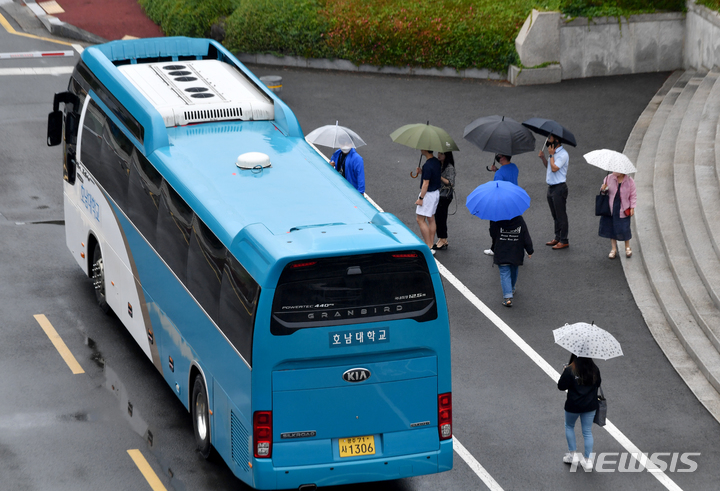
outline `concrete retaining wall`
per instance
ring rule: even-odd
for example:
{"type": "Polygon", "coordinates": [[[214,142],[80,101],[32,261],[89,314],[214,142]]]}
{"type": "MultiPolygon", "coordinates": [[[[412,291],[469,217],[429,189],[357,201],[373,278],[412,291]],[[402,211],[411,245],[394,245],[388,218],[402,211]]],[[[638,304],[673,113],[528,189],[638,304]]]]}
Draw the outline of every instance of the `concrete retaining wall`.
{"type": "Polygon", "coordinates": [[[578,18],[560,25],[560,61],[563,79],[675,70],[683,67],[683,46],[685,34],[685,13],[664,13],[632,16],[628,18],[578,18]]]}
{"type": "Polygon", "coordinates": [[[614,17],[565,19],[559,12],[539,12],[534,9],[523,26],[516,40],[516,48],[523,66],[528,67],[521,70],[516,67],[511,67],[508,78],[515,84],[551,83],[567,79],[661,71],[671,71],[683,67],[683,54],[686,31],[686,17],[684,13],[667,13],[640,15],[619,19],[614,17]],[[559,63],[559,67],[531,68],[548,63],[559,63]]]}
{"type": "Polygon", "coordinates": [[[684,67],[698,69],[704,68],[709,69],[720,64],[720,14],[700,5],[696,5],[694,0],[688,0],[687,4],[686,39],[684,49],[684,67]]]}

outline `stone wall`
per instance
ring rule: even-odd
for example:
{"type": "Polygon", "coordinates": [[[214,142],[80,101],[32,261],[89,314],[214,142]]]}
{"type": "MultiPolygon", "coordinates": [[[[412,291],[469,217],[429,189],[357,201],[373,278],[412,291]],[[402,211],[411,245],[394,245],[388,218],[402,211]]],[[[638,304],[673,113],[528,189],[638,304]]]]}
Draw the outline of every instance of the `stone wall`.
{"type": "Polygon", "coordinates": [[[686,32],[686,17],[684,13],[668,13],[639,15],[619,19],[614,17],[565,19],[559,12],[540,12],[533,10],[516,39],[516,49],[524,68],[510,67],[508,79],[517,85],[556,82],[567,79],[661,71],[671,71],[683,67],[683,57],[686,32]]]}
{"type": "Polygon", "coordinates": [[[686,39],[684,49],[684,68],[709,69],[720,64],[720,14],[700,5],[696,5],[694,0],[688,0],[687,4],[686,39]]]}
{"type": "Polygon", "coordinates": [[[560,64],[562,68],[562,79],[566,79],[674,70],[683,67],[683,46],[685,35],[685,13],[664,13],[632,16],[628,18],[579,18],[566,22],[560,22],[560,64]]]}

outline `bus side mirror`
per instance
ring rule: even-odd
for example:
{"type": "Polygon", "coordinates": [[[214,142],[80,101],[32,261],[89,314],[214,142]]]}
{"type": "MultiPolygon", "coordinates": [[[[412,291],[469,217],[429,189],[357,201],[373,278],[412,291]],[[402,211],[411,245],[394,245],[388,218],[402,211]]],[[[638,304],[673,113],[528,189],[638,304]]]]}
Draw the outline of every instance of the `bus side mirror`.
{"type": "Polygon", "coordinates": [[[54,146],[59,145],[62,141],[63,117],[63,112],[59,110],[51,112],[48,116],[47,141],[47,146],[54,146]]]}
{"type": "Polygon", "coordinates": [[[47,146],[56,146],[62,142],[63,112],[59,110],[60,103],[68,104],[69,103],[73,104],[72,111],[68,111],[67,125],[66,130],[66,140],[69,143],[74,143],[74,139],[77,132],[77,113],[71,118],[69,115],[78,111],[79,99],[76,95],[67,91],[60,93],[55,93],[53,101],[53,111],[48,115],[47,146]]]}

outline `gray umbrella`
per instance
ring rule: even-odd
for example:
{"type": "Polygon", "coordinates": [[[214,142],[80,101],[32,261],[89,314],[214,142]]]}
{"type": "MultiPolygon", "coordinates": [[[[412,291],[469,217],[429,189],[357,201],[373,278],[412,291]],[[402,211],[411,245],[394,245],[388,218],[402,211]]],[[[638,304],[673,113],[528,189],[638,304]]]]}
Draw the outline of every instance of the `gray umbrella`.
{"type": "Polygon", "coordinates": [[[484,151],[511,156],[533,151],[535,147],[535,139],[532,132],[521,124],[514,120],[504,116],[495,115],[477,119],[465,127],[464,138],[477,146],[484,151]]]}
{"type": "Polygon", "coordinates": [[[306,140],[311,143],[333,148],[340,148],[345,144],[353,148],[357,148],[366,144],[357,133],[343,126],[339,126],[337,120],[335,125],[325,125],[314,130],[306,136],[306,140]]]}

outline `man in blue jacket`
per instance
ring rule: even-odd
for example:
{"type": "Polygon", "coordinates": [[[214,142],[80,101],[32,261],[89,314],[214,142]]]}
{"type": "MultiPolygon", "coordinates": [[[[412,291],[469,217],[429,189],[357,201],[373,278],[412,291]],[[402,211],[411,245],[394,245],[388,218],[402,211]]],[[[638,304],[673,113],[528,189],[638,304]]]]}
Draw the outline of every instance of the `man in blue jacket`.
{"type": "Polygon", "coordinates": [[[331,158],[330,163],[346,180],[362,194],[365,192],[364,163],[363,159],[349,143],[344,142],[339,149],[334,152],[331,158]]]}

